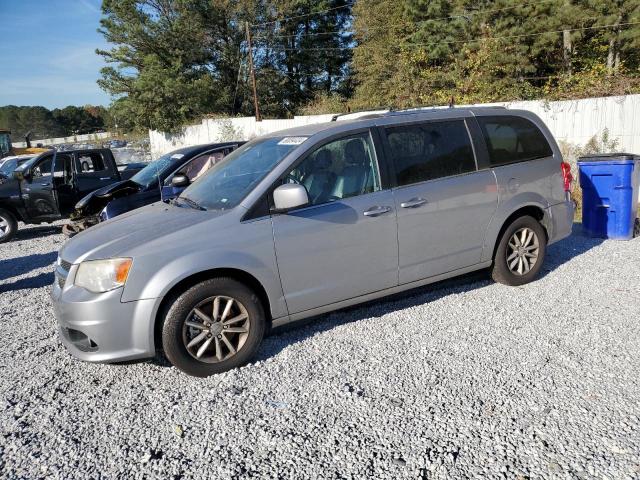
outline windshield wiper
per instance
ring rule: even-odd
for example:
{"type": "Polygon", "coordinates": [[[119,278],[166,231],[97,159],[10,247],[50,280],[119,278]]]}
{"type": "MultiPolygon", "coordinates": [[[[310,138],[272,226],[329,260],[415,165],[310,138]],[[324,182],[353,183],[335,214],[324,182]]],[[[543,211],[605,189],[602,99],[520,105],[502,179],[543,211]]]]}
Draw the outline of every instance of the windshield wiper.
{"type": "Polygon", "coordinates": [[[174,202],[177,203],[179,199],[180,200],[187,204],[191,208],[203,211],[206,211],[207,209],[191,199],[187,197],[180,197],[182,196],[175,198],[174,202]]]}

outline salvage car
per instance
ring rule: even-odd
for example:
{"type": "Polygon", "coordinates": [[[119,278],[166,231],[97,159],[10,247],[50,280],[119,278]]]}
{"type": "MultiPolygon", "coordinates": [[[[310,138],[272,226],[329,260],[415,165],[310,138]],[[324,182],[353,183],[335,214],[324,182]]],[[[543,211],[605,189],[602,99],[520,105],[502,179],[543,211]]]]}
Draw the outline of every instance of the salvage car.
{"type": "Polygon", "coordinates": [[[92,362],[114,362],[151,357],[161,348],[171,364],[191,375],[208,376],[245,364],[253,357],[270,328],[488,267],[494,280],[509,285],[522,285],[534,280],[542,268],[547,246],[571,235],[574,209],[570,196],[572,177],[555,140],[540,118],[531,112],[498,108],[452,108],[375,114],[360,119],[309,125],[271,134],[250,141],[219,162],[169,204],[157,203],[131,212],[84,231],[66,243],[59,252],[52,295],[61,341],[75,357],[92,362]]]}
{"type": "Polygon", "coordinates": [[[29,224],[49,223],[69,216],[78,200],[92,191],[114,182],[129,178],[143,168],[144,164],[117,165],[110,150],[105,149],[59,151],[49,150],[25,162],[14,169],[11,177],[0,184],[0,243],[8,241],[16,234],[19,220],[29,224]]]}
{"type": "Polygon", "coordinates": [[[63,232],[68,238],[91,226],[129,211],[162,200],[169,200],[175,197],[216,163],[245,142],[226,142],[186,147],[167,153],[149,164],[129,179],[114,183],[94,191],[80,200],[76,205],[69,223],[63,226],[63,232]]]}
{"type": "Polygon", "coordinates": [[[27,154],[25,155],[19,155],[6,157],[0,160],[0,183],[7,179],[12,178],[12,174],[15,169],[20,165],[26,162],[35,156],[32,154],[27,154]]]}

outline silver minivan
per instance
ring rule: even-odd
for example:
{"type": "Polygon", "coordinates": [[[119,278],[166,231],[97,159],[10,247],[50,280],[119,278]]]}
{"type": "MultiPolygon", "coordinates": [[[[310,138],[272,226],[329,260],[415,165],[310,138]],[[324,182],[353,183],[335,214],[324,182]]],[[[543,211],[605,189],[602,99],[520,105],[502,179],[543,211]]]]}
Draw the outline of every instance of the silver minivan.
{"type": "Polygon", "coordinates": [[[531,112],[494,108],[453,108],[372,114],[365,117],[294,128],[254,139],[219,162],[171,203],[155,203],[84,231],[65,244],[59,253],[52,295],[62,343],[79,359],[97,362],[113,362],[152,357],[161,349],[172,364],[190,375],[206,376],[240,366],[252,358],[269,328],[488,267],[496,281],[515,286],[532,281],[541,269],[547,246],[571,234],[574,206],[569,196],[572,177],[553,137],[541,120],[531,112]]]}

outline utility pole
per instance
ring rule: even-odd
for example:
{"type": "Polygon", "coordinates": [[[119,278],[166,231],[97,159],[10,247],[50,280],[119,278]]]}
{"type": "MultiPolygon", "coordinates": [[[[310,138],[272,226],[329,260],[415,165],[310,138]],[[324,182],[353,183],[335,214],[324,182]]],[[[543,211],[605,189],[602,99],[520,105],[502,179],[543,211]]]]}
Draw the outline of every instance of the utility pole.
{"type": "Polygon", "coordinates": [[[251,35],[250,30],[249,24],[250,23],[246,22],[246,29],[248,49],[250,72],[252,80],[253,94],[254,99],[255,117],[257,122],[261,122],[257,93],[256,81],[254,67],[252,51],[251,35]]]}

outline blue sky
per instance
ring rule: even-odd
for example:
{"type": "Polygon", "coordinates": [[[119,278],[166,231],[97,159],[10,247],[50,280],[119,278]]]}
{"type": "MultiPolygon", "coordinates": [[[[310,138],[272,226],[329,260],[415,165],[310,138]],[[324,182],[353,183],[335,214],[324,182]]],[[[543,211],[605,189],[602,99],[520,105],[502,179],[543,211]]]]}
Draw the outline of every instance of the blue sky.
{"type": "Polygon", "coordinates": [[[48,108],[90,104],[107,106],[110,102],[109,96],[96,85],[100,69],[105,63],[95,53],[95,48],[108,48],[104,38],[96,31],[99,26],[101,0],[0,0],[0,105],[42,105],[48,108]]]}

